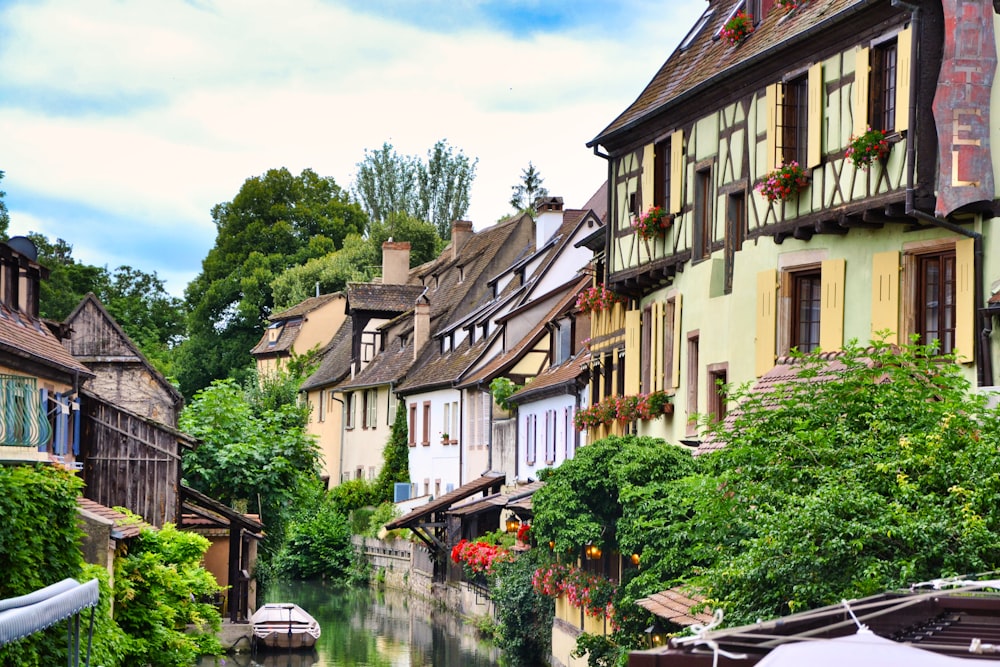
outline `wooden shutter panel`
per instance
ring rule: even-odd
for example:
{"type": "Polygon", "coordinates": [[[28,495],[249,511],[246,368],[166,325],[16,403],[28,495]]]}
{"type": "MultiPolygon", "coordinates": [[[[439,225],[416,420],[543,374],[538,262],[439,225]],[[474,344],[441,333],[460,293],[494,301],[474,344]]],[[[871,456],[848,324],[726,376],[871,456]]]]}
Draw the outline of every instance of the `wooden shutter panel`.
{"type": "Polygon", "coordinates": [[[765,172],[768,173],[774,170],[776,166],[776,151],[778,139],[777,135],[779,112],[778,106],[779,96],[779,84],[770,84],[765,90],[765,104],[767,117],[766,132],[766,153],[765,172]]]}
{"type": "Polygon", "coordinates": [[[650,319],[646,325],[650,330],[650,380],[649,391],[657,391],[663,389],[663,362],[662,358],[663,348],[662,313],[664,303],[655,302],[650,305],[650,319]]]}
{"type": "Polygon", "coordinates": [[[825,101],[822,63],[815,63],[808,71],[808,95],[807,160],[809,169],[820,165],[822,157],[822,137],[823,105],[825,101]]]}
{"type": "Polygon", "coordinates": [[[640,192],[640,204],[639,213],[644,212],[654,205],[655,179],[655,144],[647,144],[643,150],[640,192]]]}
{"type": "Polygon", "coordinates": [[[873,337],[878,331],[888,330],[892,333],[884,340],[891,344],[897,344],[899,339],[899,251],[890,251],[873,254],[872,282],[871,331],[873,337]]]}
{"type": "Polygon", "coordinates": [[[976,317],[974,295],[974,238],[957,241],[955,245],[956,257],[955,345],[955,350],[960,363],[973,363],[975,356],[975,321],[976,317]]]}
{"type": "Polygon", "coordinates": [[[913,44],[911,28],[908,26],[897,35],[897,55],[895,105],[895,129],[898,133],[908,129],[911,84],[910,73],[913,44]]]}
{"type": "Polygon", "coordinates": [[[677,130],[671,134],[670,148],[671,152],[670,159],[670,165],[671,173],[670,175],[669,212],[678,213],[682,210],[683,206],[682,196],[683,190],[683,179],[685,172],[683,158],[683,130],[677,130]]]}
{"type": "Polygon", "coordinates": [[[855,71],[855,78],[853,86],[853,132],[856,136],[866,132],[868,124],[868,100],[870,88],[869,83],[870,53],[868,47],[858,47],[856,52],[855,71]]]}
{"type": "Polygon", "coordinates": [[[776,269],[770,269],[757,273],[757,303],[755,357],[755,373],[759,378],[774,366],[776,345],[776,303],[778,282],[776,269]]]}
{"type": "Polygon", "coordinates": [[[843,347],[845,271],[845,259],[836,259],[826,260],[821,263],[821,285],[820,346],[823,351],[834,351],[843,347]]]}
{"type": "Polygon", "coordinates": [[[625,347],[624,390],[626,395],[633,395],[640,392],[641,367],[640,363],[641,343],[641,310],[630,310],[625,312],[625,347]]]}
{"type": "Polygon", "coordinates": [[[674,317],[672,335],[673,340],[671,378],[671,386],[676,389],[680,384],[680,362],[681,340],[681,331],[682,293],[677,293],[674,297],[674,306],[673,315],[674,317]]]}

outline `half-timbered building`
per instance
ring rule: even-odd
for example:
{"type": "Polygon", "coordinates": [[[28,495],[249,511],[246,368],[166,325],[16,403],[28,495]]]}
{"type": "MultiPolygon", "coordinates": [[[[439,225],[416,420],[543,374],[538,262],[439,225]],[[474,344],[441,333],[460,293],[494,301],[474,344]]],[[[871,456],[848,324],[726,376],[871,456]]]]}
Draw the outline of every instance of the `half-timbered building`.
{"type": "Polygon", "coordinates": [[[664,390],[674,393],[674,415],[638,424],[635,429],[695,445],[700,432],[695,417],[722,417],[727,408],[723,385],[753,381],[791,350],[835,350],[850,339],[935,342],[940,352],[956,354],[971,381],[981,387],[997,385],[996,309],[987,306],[1000,284],[1000,234],[991,230],[995,206],[993,128],[998,128],[994,84],[998,17],[993,5],[975,0],[783,0],[709,0],[705,11],[639,96],[588,144],[609,163],[609,225],[598,267],[607,289],[624,300],[593,317],[591,399],[664,390]],[[731,21],[741,12],[749,16],[751,32],[733,37],[731,21]]]}

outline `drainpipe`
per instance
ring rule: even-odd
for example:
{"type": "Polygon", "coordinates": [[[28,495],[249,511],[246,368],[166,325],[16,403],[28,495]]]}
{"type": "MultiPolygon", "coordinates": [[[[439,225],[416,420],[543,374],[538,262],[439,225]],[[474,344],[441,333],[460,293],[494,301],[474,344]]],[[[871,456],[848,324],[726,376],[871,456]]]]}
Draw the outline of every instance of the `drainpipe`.
{"type": "MultiPolygon", "coordinates": [[[[331,393],[329,398],[341,404],[341,429],[339,447],[339,459],[337,475],[337,481],[330,486],[336,486],[342,483],[343,475],[343,470],[344,448],[345,444],[344,440],[346,431],[345,427],[346,417],[346,405],[342,399],[337,398],[331,393]]],[[[321,391],[320,400],[323,400],[321,391]]]]}
{"type": "MultiPolygon", "coordinates": [[[[907,137],[906,161],[907,165],[905,208],[906,214],[929,224],[972,239],[974,244],[973,251],[974,297],[976,319],[980,316],[981,306],[984,292],[983,275],[984,252],[982,234],[965,228],[950,221],[916,209],[914,202],[915,141],[913,136],[907,137]]],[[[992,381],[992,361],[989,343],[990,328],[988,321],[978,337],[979,359],[977,366],[977,386],[985,386],[992,381]]],[[[919,60],[911,57],[910,68],[911,86],[908,113],[908,131],[912,135],[916,127],[917,106],[916,99],[919,87],[911,84],[919,79],[919,60]]],[[[920,37],[920,8],[903,0],[892,0],[893,5],[909,10],[911,14],[911,30],[916,38],[913,43],[918,45],[920,37]]]]}

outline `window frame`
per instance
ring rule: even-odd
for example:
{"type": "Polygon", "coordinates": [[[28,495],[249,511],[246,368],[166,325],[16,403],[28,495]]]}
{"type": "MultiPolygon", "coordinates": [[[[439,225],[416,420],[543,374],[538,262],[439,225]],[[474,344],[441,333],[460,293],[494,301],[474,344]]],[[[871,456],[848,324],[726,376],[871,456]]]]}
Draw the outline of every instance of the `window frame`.
{"type": "Polygon", "coordinates": [[[915,298],[913,302],[915,331],[921,345],[931,345],[935,339],[940,344],[935,349],[937,354],[948,355],[954,351],[956,342],[957,300],[957,268],[958,264],[955,247],[915,255],[915,279],[914,284],[915,298]],[[934,262],[938,268],[937,292],[936,297],[938,312],[936,317],[937,335],[930,338],[927,324],[927,312],[929,307],[928,280],[927,270],[934,262]],[[950,280],[945,279],[945,262],[950,264],[950,280]],[[943,298],[945,307],[940,307],[943,298]],[[947,325],[950,318],[950,327],[947,325]],[[941,335],[942,330],[946,336],[941,335]]]}
{"type": "Polygon", "coordinates": [[[787,323],[788,330],[789,350],[794,348],[803,353],[808,353],[819,347],[821,338],[822,296],[822,273],[820,265],[788,272],[790,299],[789,315],[787,323]],[[804,319],[803,314],[803,306],[806,301],[811,302],[810,313],[815,315],[815,319],[804,319]],[[808,326],[810,339],[803,339],[803,326],[808,326]],[[811,293],[806,290],[809,285],[813,288],[811,293]]]}
{"type": "Polygon", "coordinates": [[[869,98],[867,124],[871,128],[881,130],[888,134],[896,131],[896,90],[899,83],[898,70],[899,56],[897,36],[894,36],[870,47],[870,70],[868,92],[869,98]]]}

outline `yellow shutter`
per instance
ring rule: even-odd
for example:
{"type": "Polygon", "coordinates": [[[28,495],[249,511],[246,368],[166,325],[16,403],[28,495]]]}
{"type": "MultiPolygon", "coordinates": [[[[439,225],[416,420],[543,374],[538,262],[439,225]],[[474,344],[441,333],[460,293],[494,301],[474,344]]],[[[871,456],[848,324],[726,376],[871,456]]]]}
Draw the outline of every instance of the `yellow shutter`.
{"type": "Polygon", "coordinates": [[[910,101],[910,72],[912,52],[912,33],[911,28],[907,27],[898,34],[897,41],[897,55],[895,105],[895,129],[898,133],[908,129],[910,101]]]}
{"type": "Polygon", "coordinates": [[[681,327],[682,297],[681,293],[677,293],[674,297],[673,328],[672,334],[673,338],[672,365],[671,372],[671,385],[674,389],[680,386],[680,373],[681,335],[681,327]]]}
{"type": "Polygon", "coordinates": [[[654,144],[649,144],[644,147],[643,152],[640,191],[641,198],[640,207],[640,212],[644,212],[654,205],[655,169],[655,148],[654,144]]]}
{"type": "Polygon", "coordinates": [[[872,281],[871,332],[874,337],[878,331],[889,330],[891,334],[885,338],[885,342],[893,344],[897,344],[899,340],[899,251],[890,251],[873,254],[872,281]]]}
{"type": "Polygon", "coordinates": [[[807,156],[808,168],[820,166],[822,155],[822,135],[824,94],[823,71],[821,63],[815,63],[808,71],[808,85],[807,156]]]}
{"type": "Polygon", "coordinates": [[[774,366],[776,343],[776,321],[777,269],[770,269],[757,273],[756,351],[755,372],[758,377],[770,370],[774,366]]]}
{"type": "Polygon", "coordinates": [[[975,320],[974,283],[974,240],[970,238],[957,241],[955,245],[956,261],[955,345],[958,361],[962,363],[973,363],[975,355],[975,320]]]}
{"type": "Polygon", "coordinates": [[[853,86],[853,134],[862,135],[867,129],[869,86],[869,76],[870,56],[868,47],[858,47],[856,52],[855,73],[855,78],[853,86]]]}
{"type": "Polygon", "coordinates": [[[683,130],[678,130],[672,133],[671,138],[670,175],[669,212],[674,213],[679,213],[683,207],[682,195],[683,191],[683,180],[685,172],[683,158],[683,130]]]}
{"type": "Polygon", "coordinates": [[[823,351],[833,351],[843,348],[844,309],[845,271],[845,259],[836,259],[826,260],[821,263],[821,283],[820,346],[823,351]]]}
{"type": "Polygon", "coordinates": [[[641,371],[641,310],[630,310],[625,312],[625,354],[624,383],[626,396],[640,393],[641,371]]]}
{"type": "Polygon", "coordinates": [[[768,173],[775,169],[777,140],[778,116],[779,84],[770,84],[765,91],[765,104],[767,117],[766,134],[766,154],[765,171],[768,173]]]}
{"type": "Polygon", "coordinates": [[[663,389],[663,333],[662,322],[664,303],[654,302],[651,307],[649,327],[651,327],[650,362],[650,368],[651,390],[656,391],[663,389]]]}

